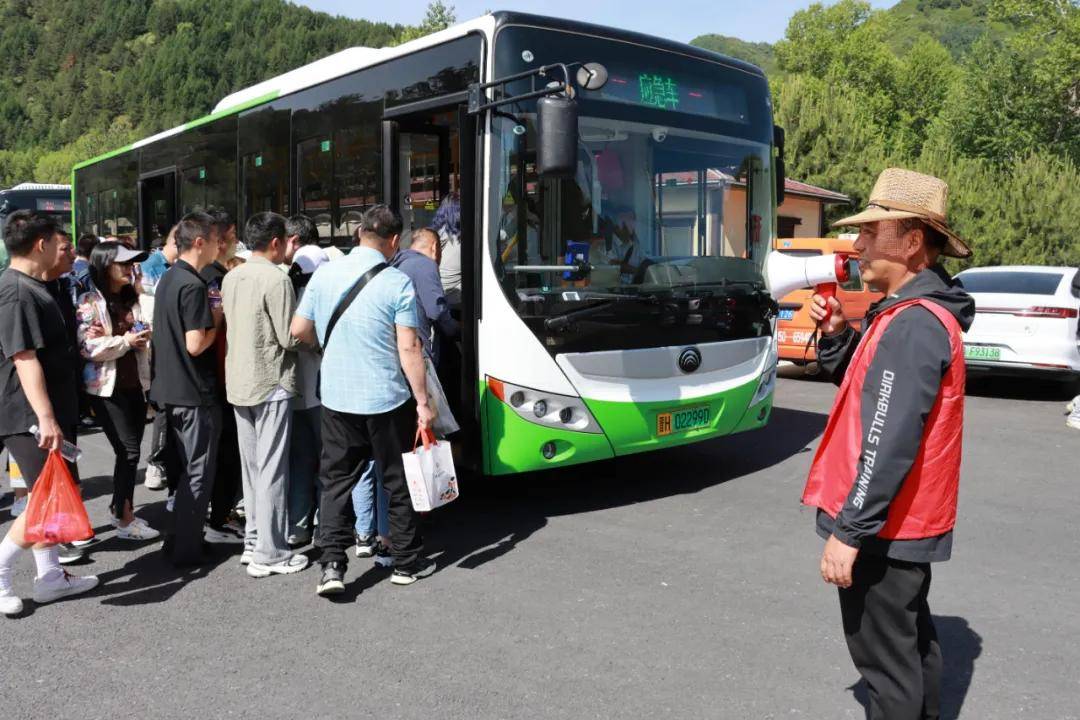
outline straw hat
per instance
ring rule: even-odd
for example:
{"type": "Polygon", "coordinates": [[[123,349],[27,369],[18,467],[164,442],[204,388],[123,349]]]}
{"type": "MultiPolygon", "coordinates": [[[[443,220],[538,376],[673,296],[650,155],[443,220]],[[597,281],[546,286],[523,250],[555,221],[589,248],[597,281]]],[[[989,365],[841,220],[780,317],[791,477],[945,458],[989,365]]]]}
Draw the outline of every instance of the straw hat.
{"type": "Polygon", "coordinates": [[[871,192],[866,211],[841,219],[832,224],[833,227],[865,224],[883,220],[919,218],[946,236],[947,240],[943,255],[959,258],[966,258],[972,255],[971,248],[949,227],[946,215],[948,185],[936,177],[898,168],[887,168],[880,174],[871,192]]]}

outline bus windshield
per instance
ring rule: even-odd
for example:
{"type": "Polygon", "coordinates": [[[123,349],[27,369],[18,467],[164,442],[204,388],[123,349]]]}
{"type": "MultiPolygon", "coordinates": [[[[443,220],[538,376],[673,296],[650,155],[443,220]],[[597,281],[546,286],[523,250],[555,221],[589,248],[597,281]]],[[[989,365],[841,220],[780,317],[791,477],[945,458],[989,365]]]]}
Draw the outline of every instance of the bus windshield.
{"type": "Polygon", "coordinates": [[[6,249],[2,243],[5,225],[9,215],[18,210],[33,210],[50,217],[67,233],[71,234],[71,208],[70,189],[66,186],[45,187],[28,184],[23,186],[0,191],[0,269],[6,268],[9,263],[9,259],[6,249]]]}
{"type": "MultiPolygon", "coordinates": [[[[572,178],[544,179],[537,174],[535,101],[509,106],[493,118],[493,162],[489,222],[492,259],[509,300],[552,351],[664,345],[761,336],[769,331],[762,310],[762,266],[772,234],[773,181],[770,143],[752,121],[753,92],[718,81],[712,89],[688,92],[684,83],[674,81],[663,106],[657,89],[638,76],[633,90],[607,89],[595,94],[581,92],[576,171],[572,178]],[[695,94],[715,115],[708,118],[686,106],[695,94]],[[631,336],[624,331],[631,325],[643,328],[631,336]]],[[[626,64],[620,53],[610,59],[601,52],[611,41],[566,48],[564,52],[590,54],[535,58],[535,63],[587,60],[626,64]]],[[[722,67],[681,58],[677,67],[659,62],[668,78],[720,75],[722,67]]],[[[497,58],[516,57],[519,45],[509,52],[497,45],[497,58]]],[[[530,46],[558,45],[527,36],[530,46]]],[[[510,62],[507,71],[521,71],[510,62]]]]}

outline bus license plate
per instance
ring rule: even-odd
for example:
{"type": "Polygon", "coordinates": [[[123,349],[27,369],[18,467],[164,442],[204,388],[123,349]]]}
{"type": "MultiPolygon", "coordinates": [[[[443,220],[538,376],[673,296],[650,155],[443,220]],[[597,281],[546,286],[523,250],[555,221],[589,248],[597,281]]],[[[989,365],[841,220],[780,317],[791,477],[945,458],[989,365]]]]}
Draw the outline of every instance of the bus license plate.
{"type": "Polygon", "coordinates": [[[710,411],[708,407],[695,407],[681,410],[658,413],[656,421],[657,435],[661,437],[708,426],[710,422],[710,411]]]}
{"type": "Polygon", "coordinates": [[[794,319],[795,311],[794,309],[780,309],[779,312],[778,319],[782,321],[789,321],[794,319]]]}
{"type": "Polygon", "coordinates": [[[965,359],[999,361],[1001,354],[1001,349],[997,347],[980,346],[972,345],[966,345],[964,349],[965,359]]]}

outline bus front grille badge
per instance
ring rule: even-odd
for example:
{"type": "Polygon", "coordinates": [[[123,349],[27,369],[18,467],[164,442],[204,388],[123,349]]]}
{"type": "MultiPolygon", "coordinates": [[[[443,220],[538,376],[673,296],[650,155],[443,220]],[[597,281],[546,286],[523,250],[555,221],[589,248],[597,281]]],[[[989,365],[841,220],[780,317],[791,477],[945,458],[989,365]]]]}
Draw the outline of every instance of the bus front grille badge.
{"type": "Polygon", "coordinates": [[[689,347],[681,351],[678,360],[678,365],[681,371],[687,374],[695,372],[701,366],[702,358],[700,351],[695,347],[689,347]]]}

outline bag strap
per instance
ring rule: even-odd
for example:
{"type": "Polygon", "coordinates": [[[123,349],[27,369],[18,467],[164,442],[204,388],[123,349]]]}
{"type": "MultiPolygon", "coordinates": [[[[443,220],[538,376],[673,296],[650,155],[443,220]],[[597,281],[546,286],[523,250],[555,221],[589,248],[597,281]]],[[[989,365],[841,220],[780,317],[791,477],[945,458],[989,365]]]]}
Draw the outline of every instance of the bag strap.
{"type": "Polygon", "coordinates": [[[328,345],[334,328],[344,313],[351,305],[371,280],[389,266],[385,263],[379,263],[359,278],[339,302],[329,320],[322,345],[324,350],[328,345]]]}
{"type": "Polygon", "coordinates": [[[433,445],[438,443],[430,429],[421,429],[418,427],[414,441],[413,453],[415,452],[422,440],[425,450],[428,450],[433,445]]]}

